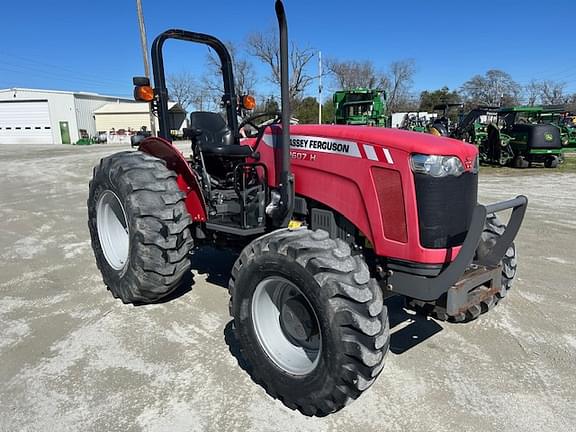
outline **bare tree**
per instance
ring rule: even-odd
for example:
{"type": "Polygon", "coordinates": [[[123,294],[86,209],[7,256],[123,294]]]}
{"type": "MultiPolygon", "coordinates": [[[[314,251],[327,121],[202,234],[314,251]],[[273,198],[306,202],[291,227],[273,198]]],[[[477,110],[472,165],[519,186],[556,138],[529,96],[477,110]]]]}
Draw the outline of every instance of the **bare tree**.
{"type": "Polygon", "coordinates": [[[524,87],[525,97],[529,105],[534,105],[538,103],[545,105],[569,103],[571,95],[565,93],[566,83],[549,80],[539,81],[533,80],[524,87]]]}
{"type": "Polygon", "coordinates": [[[411,59],[403,60],[392,62],[389,67],[388,82],[383,84],[387,86],[388,94],[388,102],[390,111],[394,112],[404,105],[408,105],[411,104],[411,98],[409,91],[412,85],[415,71],[415,62],[411,59]]]}
{"type": "MultiPolygon", "coordinates": [[[[243,56],[237,46],[228,40],[226,45],[231,57],[234,74],[235,87],[235,91],[237,95],[253,94],[257,82],[253,64],[243,56]]],[[[221,63],[219,58],[213,50],[209,50],[207,58],[209,73],[205,76],[204,81],[205,86],[211,93],[213,98],[217,99],[219,104],[223,91],[223,86],[221,70],[221,63]]]]}
{"type": "MultiPolygon", "coordinates": [[[[280,85],[281,80],[280,71],[280,56],[278,39],[274,30],[266,33],[254,33],[249,36],[247,42],[249,53],[270,67],[270,75],[269,79],[272,83],[280,85]]],[[[307,66],[314,56],[314,51],[310,48],[302,49],[292,42],[289,57],[290,80],[289,81],[289,94],[292,101],[297,99],[307,87],[318,76],[310,75],[307,71],[307,66]]]]}
{"type": "Polygon", "coordinates": [[[566,83],[562,82],[557,82],[549,80],[545,80],[540,83],[540,97],[542,104],[546,105],[551,104],[561,104],[565,103],[569,101],[569,96],[565,94],[566,83]]]}
{"type": "Polygon", "coordinates": [[[495,106],[513,104],[517,104],[521,93],[521,87],[513,80],[509,74],[500,70],[488,70],[484,76],[480,75],[476,75],[468,81],[464,83],[461,89],[461,93],[469,103],[495,106]]]}
{"type": "Polygon", "coordinates": [[[335,79],[338,88],[345,90],[361,87],[370,88],[375,88],[380,85],[384,77],[383,74],[376,71],[372,62],[367,60],[362,62],[358,61],[340,61],[330,57],[326,62],[326,66],[329,72],[335,79]]]}
{"type": "Polygon", "coordinates": [[[183,72],[176,74],[172,74],[167,77],[167,83],[169,98],[180,105],[183,109],[188,110],[189,107],[197,102],[198,96],[198,86],[193,76],[187,72],[183,72]]]}
{"type": "Polygon", "coordinates": [[[531,80],[528,84],[524,86],[524,91],[527,103],[529,106],[533,106],[539,101],[541,90],[541,84],[535,80],[531,80]]]}

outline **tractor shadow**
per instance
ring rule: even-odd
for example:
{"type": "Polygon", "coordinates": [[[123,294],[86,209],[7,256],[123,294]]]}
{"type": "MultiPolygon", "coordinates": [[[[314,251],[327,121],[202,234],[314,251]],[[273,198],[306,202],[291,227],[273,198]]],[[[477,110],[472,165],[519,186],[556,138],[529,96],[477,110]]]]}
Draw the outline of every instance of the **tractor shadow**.
{"type": "Polygon", "coordinates": [[[399,355],[411,349],[435,335],[443,330],[443,327],[434,320],[428,317],[419,314],[404,307],[404,300],[401,296],[388,297],[384,302],[388,309],[390,328],[390,351],[395,354],[399,355]]]}
{"type": "MultiPolygon", "coordinates": [[[[390,328],[390,345],[389,349],[393,354],[400,355],[415,347],[426,340],[443,330],[442,326],[432,319],[415,313],[404,308],[404,299],[398,296],[394,296],[385,300],[385,304],[388,309],[390,328]]],[[[242,355],[239,344],[234,332],[234,324],[232,320],[225,325],[224,331],[225,343],[227,344],[229,351],[237,361],[240,368],[251,375],[251,367],[249,363],[242,355]]]]}
{"type": "MultiPolygon", "coordinates": [[[[404,307],[404,299],[399,296],[388,297],[384,302],[388,310],[390,329],[390,352],[399,355],[415,347],[443,330],[442,326],[432,319],[416,313],[404,307]]],[[[207,247],[193,252],[192,261],[192,269],[201,275],[206,275],[206,281],[217,286],[227,289],[231,271],[238,254],[233,252],[207,247]]],[[[225,327],[224,332],[225,340],[230,352],[236,359],[240,367],[248,372],[249,365],[242,357],[238,342],[235,337],[233,329],[233,321],[229,321],[225,327]]]]}
{"type": "Polygon", "coordinates": [[[164,297],[158,300],[151,303],[141,303],[135,302],[133,305],[136,307],[144,307],[151,304],[161,304],[171,302],[183,296],[192,290],[195,283],[193,277],[192,273],[190,273],[185,275],[180,283],[171,293],[164,297]]]}
{"type": "MultiPolygon", "coordinates": [[[[230,251],[224,251],[209,247],[204,247],[200,249],[193,251],[190,257],[191,265],[191,269],[200,275],[206,275],[206,281],[213,284],[228,290],[228,283],[233,265],[238,255],[230,251]]],[[[173,292],[157,301],[152,304],[161,304],[173,301],[187,294],[193,289],[195,282],[192,271],[183,278],[180,284],[173,292]]],[[[138,307],[145,306],[149,303],[133,303],[138,307]]]]}
{"type": "Polygon", "coordinates": [[[210,247],[203,247],[194,251],[191,258],[192,269],[200,275],[206,275],[206,282],[228,289],[228,284],[233,266],[239,254],[230,251],[217,249],[210,247]]]}

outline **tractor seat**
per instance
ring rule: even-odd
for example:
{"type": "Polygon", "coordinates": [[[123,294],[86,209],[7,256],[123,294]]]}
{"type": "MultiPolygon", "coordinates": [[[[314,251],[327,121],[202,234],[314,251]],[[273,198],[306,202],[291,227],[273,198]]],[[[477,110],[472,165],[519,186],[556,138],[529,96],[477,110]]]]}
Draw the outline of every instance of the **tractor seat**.
{"type": "Polygon", "coordinates": [[[237,158],[244,158],[248,157],[253,156],[252,150],[249,146],[232,144],[230,145],[210,145],[200,144],[200,150],[205,154],[224,157],[237,158]]]}
{"type": "Polygon", "coordinates": [[[194,139],[199,148],[204,154],[232,158],[245,158],[252,155],[252,149],[247,146],[242,146],[235,143],[234,136],[223,117],[219,113],[198,111],[191,113],[190,118],[191,127],[188,134],[194,139]]]}

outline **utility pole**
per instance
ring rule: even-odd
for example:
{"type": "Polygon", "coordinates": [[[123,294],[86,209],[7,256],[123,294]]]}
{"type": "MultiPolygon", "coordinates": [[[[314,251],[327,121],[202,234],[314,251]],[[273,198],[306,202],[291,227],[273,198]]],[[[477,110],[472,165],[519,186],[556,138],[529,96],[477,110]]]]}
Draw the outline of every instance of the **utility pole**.
{"type": "Polygon", "coordinates": [[[318,123],[322,125],[322,89],[323,91],[322,84],[322,58],[321,51],[319,51],[318,56],[319,79],[318,96],[319,112],[318,123]]]}
{"type": "MultiPolygon", "coordinates": [[[[148,53],[147,40],[144,18],[142,4],[141,0],[136,0],[137,11],[139,27],[141,47],[143,56],[145,77],[150,80],[150,69],[148,53]]],[[[152,106],[150,103],[150,114],[151,132],[154,137],[156,134],[156,118],[152,111],[152,106]]]]}

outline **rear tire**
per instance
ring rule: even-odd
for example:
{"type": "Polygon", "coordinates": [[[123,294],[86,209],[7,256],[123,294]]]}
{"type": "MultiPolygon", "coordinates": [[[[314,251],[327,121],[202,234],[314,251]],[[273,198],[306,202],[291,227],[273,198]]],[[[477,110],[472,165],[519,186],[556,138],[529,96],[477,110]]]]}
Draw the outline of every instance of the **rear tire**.
{"type": "Polygon", "coordinates": [[[531,165],[530,164],[523,156],[517,156],[513,161],[513,167],[516,168],[522,169],[527,168],[531,165]]]}
{"type": "Polygon", "coordinates": [[[555,156],[550,156],[552,157],[548,157],[545,159],[544,166],[547,168],[554,168],[558,167],[559,163],[559,158],[555,156]]]}
{"type": "Polygon", "coordinates": [[[181,284],[186,276],[190,276],[189,252],[192,246],[192,238],[189,228],[191,221],[184,203],[185,196],[178,187],[175,173],[167,168],[164,161],[140,152],[127,151],[115,154],[102,159],[99,165],[94,168],[93,177],[89,187],[88,210],[88,224],[97,265],[102,274],[104,282],[116,298],[120,298],[125,303],[149,303],[157,301],[169,294],[181,284]]]}
{"type": "Polygon", "coordinates": [[[250,373],[254,381],[263,386],[270,395],[279,399],[287,406],[309,416],[323,416],[339,410],[371,386],[382,370],[389,343],[389,324],[380,286],[371,277],[367,266],[360,256],[352,256],[349,246],[341,240],[330,239],[326,231],[294,230],[282,229],[259,238],[246,247],[234,265],[230,282],[230,312],[234,320],[234,331],[243,357],[248,361],[250,373]],[[291,286],[295,295],[274,303],[273,298],[282,298],[281,287],[291,286]],[[288,317],[299,308],[301,327],[292,325],[288,317]],[[262,289],[270,291],[262,301],[262,289]],[[270,285],[270,281],[282,281],[282,284],[270,285]],[[269,317],[262,326],[263,315],[269,317]],[[294,337],[301,330],[301,338],[294,337]]]}
{"type": "MultiPolygon", "coordinates": [[[[408,307],[420,313],[431,316],[441,321],[458,322],[468,322],[473,320],[482,314],[490,310],[503,299],[511,288],[517,271],[517,260],[515,244],[512,243],[500,263],[502,267],[501,279],[502,287],[501,291],[483,301],[479,304],[471,307],[467,310],[455,316],[451,316],[447,315],[445,307],[445,299],[440,299],[434,302],[427,302],[414,299],[408,299],[407,304],[408,307]]],[[[502,224],[497,216],[493,214],[487,217],[479,248],[485,248],[490,249],[500,236],[504,233],[506,226],[502,224]]]]}

